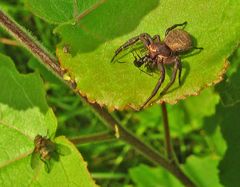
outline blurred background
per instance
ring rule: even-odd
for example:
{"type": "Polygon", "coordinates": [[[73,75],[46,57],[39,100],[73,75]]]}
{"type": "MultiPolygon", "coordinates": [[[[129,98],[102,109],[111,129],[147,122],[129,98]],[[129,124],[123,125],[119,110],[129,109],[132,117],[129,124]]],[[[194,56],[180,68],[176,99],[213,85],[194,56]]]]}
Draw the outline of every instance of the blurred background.
{"type": "MultiPolygon", "coordinates": [[[[216,163],[213,168],[214,174],[218,173],[219,162],[224,159],[232,159],[224,157],[225,152],[228,146],[229,128],[234,135],[235,128],[230,125],[240,123],[238,115],[240,107],[237,101],[230,102],[231,97],[227,91],[231,92],[232,87],[226,81],[214,87],[208,88],[201,92],[199,96],[195,97],[190,97],[185,100],[179,102],[175,105],[167,105],[172,141],[176,155],[180,163],[187,163],[191,166],[199,167],[204,161],[208,163],[209,159],[214,159],[216,163]]],[[[37,60],[0,28],[0,49],[1,53],[10,56],[16,64],[18,70],[22,73],[27,73],[35,71],[39,71],[45,83],[45,89],[47,92],[47,99],[49,106],[53,108],[55,114],[58,120],[58,125],[57,135],[64,135],[69,138],[100,132],[107,130],[100,120],[94,114],[89,107],[84,105],[76,95],[38,63],[37,60]]],[[[160,168],[155,168],[152,163],[147,160],[125,143],[120,141],[108,141],[106,142],[77,145],[79,150],[88,164],[88,168],[96,182],[101,186],[146,186],[141,176],[148,175],[150,183],[145,183],[151,186],[170,184],[168,186],[174,186],[173,180],[169,174],[160,168]]],[[[114,112],[114,114],[121,122],[126,127],[139,137],[157,150],[164,154],[164,138],[162,120],[161,106],[156,104],[143,112],[114,112]]],[[[30,13],[24,6],[23,0],[0,0],[0,7],[7,11],[17,22],[31,32],[47,48],[55,55],[55,46],[60,42],[60,38],[52,33],[54,26],[48,24],[30,13]]],[[[225,80],[229,81],[234,75],[238,68],[240,50],[238,50],[230,58],[231,65],[227,73],[230,78],[225,80]]]]}

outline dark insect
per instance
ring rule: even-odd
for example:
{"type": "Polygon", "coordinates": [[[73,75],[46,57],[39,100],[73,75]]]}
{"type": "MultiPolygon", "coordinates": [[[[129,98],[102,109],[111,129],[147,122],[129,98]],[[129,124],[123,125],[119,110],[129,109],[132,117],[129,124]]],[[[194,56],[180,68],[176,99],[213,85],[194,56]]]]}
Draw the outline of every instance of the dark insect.
{"type": "Polygon", "coordinates": [[[146,106],[149,102],[157,93],[163,82],[165,78],[165,70],[164,65],[173,64],[173,72],[170,81],[160,94],[160,95],[164,95],[167,91],[173,84],[176,78],[177,72],[179,70],[178,78],[179,80],[179,85],[181,85],[181,73],[182,69],[180,55],[181,54],[188,52],[192,49],[198,49],[202,50],[202,48],[193,47],[192,43],[192,39],[188,32],[187,32],[182,29],[174,29],[179,26],[184,26],[188,23],[186,22],[180,24],[176,24],[167,29],[165,33],[165,37],[162,42],[159,35],[155,35],[152,37],[147,33],[143,33],[139,35],[132,38],[122,45],[116,50],[111,62],[113,62],[116,56],[122,51],[140,40],[143,44],[147,50],[147,54],[142,57],[138,55],[137,58],[134,54],[135,61],[134,59],[134,64],[136,67],[140,67],[144,64],[148,68],[153,70],[156,69],[160,71],[161,75],[156,85],[151,94],[141,107],[140,110],[146,106]]]}
{"type": "Polygon", "coordinates": [[[64,156],[69,154],[70,153],[70,149],[67,147],[63,145],[54,143],[49,139],[40,135],[37,135],[34,140],[35,147],[31,158],[31,165],[32,169],[34,169],[38,166],[40,159],[45,165],[45,169],[47,173],[49,173],[53,167],[54,161],[59,161],[59,155],[60,155],[64,156]]]}

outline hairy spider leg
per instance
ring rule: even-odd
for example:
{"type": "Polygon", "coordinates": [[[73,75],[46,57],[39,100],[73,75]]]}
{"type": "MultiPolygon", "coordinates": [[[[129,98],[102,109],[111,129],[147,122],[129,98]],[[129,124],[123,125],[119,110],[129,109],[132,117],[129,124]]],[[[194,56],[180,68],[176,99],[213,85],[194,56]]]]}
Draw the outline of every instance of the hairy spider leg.
{"type": "Polygon", "coordinates": [[[134,44],[139,40],[141,40],[145,46],[146,47],[151,44],[153,43],[153,41],[150,35],[146,33],[143,33],[130,39],[118,48],[115,52],[115,54],[111,60],[112,63],[113,61],[118,54],[124,49],[125,49],[134,44]]]}
{"type": "Polygon", "coordinates": [[[141,111],[148,103],[157,93],[163,82],[165,78],[165,69],[162,62],[161,62],[157,64],[157,66],[161,73],[161,75],[155,87],[150,96],[144,103],[140,108],[141,111]]]}
{"type": "Polygon", "coordinates": [[[160,43],[161,41],[160,36],[158,35],[154,35],[152,38],[153,41],[155,41],[155,40],[160,43]]]}
{"type": "MultiPolygon", "coordinates": [[[[174,66],[173,71],[170,82],[167,84],[167,85],[160,94],[161,96],[165,94],[167,91],[173,84],[176,78],[177,72],[177,70],[181,71],[181,62],[179,57],[178,57],[174,59],[174,66]]],[[[181,73],[179,73],[179,81],[180,79],[181,73]]]]}
{"type": "Polygon", "coordinates": [[[175,24],[167,29],[166,28],[165,35],[166,37],[168,33],[172,30],[179,26],[182,26],[187,24],[187,21],[184,22],[180,24],[175,24]]]}

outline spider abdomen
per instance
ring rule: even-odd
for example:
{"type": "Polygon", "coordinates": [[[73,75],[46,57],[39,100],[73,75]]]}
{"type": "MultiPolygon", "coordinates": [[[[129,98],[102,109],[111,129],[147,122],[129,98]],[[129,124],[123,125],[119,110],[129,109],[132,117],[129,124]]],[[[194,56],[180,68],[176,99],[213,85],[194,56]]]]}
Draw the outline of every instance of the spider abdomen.
{"type": "Polygon", "coordinates": [[[184,52],[190,50],[192,47],[192,41],[191,37],[188,32],[185,31],[181,29],[177,29],[170,31],[167,35],[164,40],[165,44],[174,52],[184,52]]]}

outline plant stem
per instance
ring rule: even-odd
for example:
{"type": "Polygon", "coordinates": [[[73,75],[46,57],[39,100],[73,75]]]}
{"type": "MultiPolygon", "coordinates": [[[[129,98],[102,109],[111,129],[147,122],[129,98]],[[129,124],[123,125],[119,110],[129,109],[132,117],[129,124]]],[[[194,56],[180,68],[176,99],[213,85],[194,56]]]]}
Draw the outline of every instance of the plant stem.
{"type": "Polygon", "coordinates": [[[85,136],[84,136],[73,138],[70,139],[71,142],[77,145],[77,144],[81,144],[90,143],[104,141],[114,140],[116,138],[113,133],[112,133],[108,131],[107,132],[103,132],[89,135],[85,136]]]}
{"type": "Polygon", "coordinates": [[[50,70],[51,70],[62,76],[63,74],[63,72],[60,67],[57,63],[58,62],[56,58],[52,55],[39,43],[25,30],[12,19],[6,14],[2,11],[0,9],[0,22],[1,26],[7,30],[10,34],[22,44],[25,46],[27,50],[28,50],[41,61],[45,63],[42,63],[47,67],[51,67],[50,70]]]}
{"type": "Polygon", "coordinates": [[[8,45],[15,46],[19,46],[20,45],[17,41],[6,38],[0,38],[0,43],[2,43],[8,45]]]}
{"type": "MultiPolygon", "coordinates": [[[[88,102],[87,98],[83,96],[78,92],[77,92],[80,97],[91,107],[96,114],[100,116],[106,126],[115,131],[115,136],[123,140],[131,145],[141,153],[147,158],[157,164],[165,168],[181,181],[186,187],[195,187],[195,185],[183,172],[177,165],[171,163],[166,159],[149,146],[140,140],[136,137],[119,123],[106,109],[95,103],[88,102]]],[[[74,91],[76,91],[76,87],[73,85],[71,81],[67,81],[64,78],[64,71],[57,62],[56,58],[52,56],[49,52],[47,52],[45,48],[36,41],[28,32],[23,29],[14,21],[7,15],[0,10],[0,25],[8,31],[15,39],[19,40],[21,44],[22,44],[35,56],[39,59],[41,63],[45,65],[49,70],[53,71],[56,76],[62,80],[74,91]]]]}
{"type": "Polygon", "coordinates": [[[179,166],[172,162],[170,162],[162,156],[152,148],[143,142],[130,132],[121,125],[107,110],[103,108],[99,105],[95,103],[93,104],[88,102],[86,98],[84,98],[86,102],[90,105],[93,110],[102,120],[106,126],[113,130],[117,131],[118,137],[124,141],[129,144],[147,158],[156,164],[161,166],[168,170],[170,172],[177,178],[187,187],[196,187],[196,185],[192,182],[190,178],[187,177],[179,167],[179,166]]]}
{"type": "Polygon", "coordinates": [[[168,118],[167,107],[166,109],[166,104],[164,101],[161,105],[162,112],[163,122],[164,131],[165,139],[165,144],[167,156],[170,161],[173,161],[174,159],[174,153],[172,147],[170,133],[168,118]]]}

